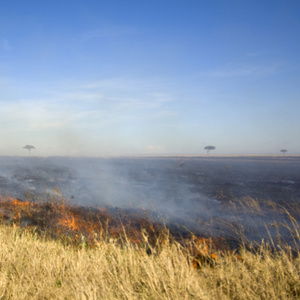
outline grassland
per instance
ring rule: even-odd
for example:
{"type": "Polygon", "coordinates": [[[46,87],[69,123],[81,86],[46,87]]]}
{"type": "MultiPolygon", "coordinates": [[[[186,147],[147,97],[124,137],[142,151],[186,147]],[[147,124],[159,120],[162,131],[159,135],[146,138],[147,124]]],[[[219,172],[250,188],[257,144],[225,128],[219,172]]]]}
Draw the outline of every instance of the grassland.
{"type": "MultiPolygon", "coordinates": [[[[257,190],[272,191],[277,196],[275,201],[270,193],[264,199],[236,194],[217,177],[210,187],[210,180],[220,170],[227,174],[227,164],[224,169],[215,168],[211,178],[206,176],[216,164],[206,165],[205,174],[196,175],[198,166],[192,168],[186,160],[189,179],[197,181],[208,192],[215,192],[212,196],[221,201],[219,209],[222,214],[212,217],[206,222],[199,220],[199,228],[213,228],[218,221],[217,233],[232,234],[235,239],[219,238],[214,235],[211,239],[202,237],[200,233],[183,236],[148,219],[137,215],[128,215],[120,223],[111,210],[99,209],[90,209],[72,205],[64,199],[60,190],[56,188],[44,198],[27,192],[23,200],[0,195],[0,299],[300,299],[300,293],[300,234],[300,207],[297,189],[297,175],[279,178],[273,177],[268,181],[258,181],[265,183],[257,190]],[[265,237],[257,244],[246,243],[250,237],[254,226],[260,237],[265,237]],[[282,189],[275,189],[274,181],[279,183],[282,189]],[[290,180],[294,183],[282,183],[281,180],[290,180]]],[[[27,176],[20,167],[16,173],[20,181],[33,180],[36,184],[46,182],[42,171],[39,179],[34,175],[27,176]]],[[[183,165],[176,160],[171,169],[181,174],[183,165]]],[[[269,174],[277,169],[270,164],[269,174]]],[[[245,180],[240,180],[241,187],[245,187],[245,180]]],[[[3,185],[9,182],[3,177],[3,185]]],[[[249,182],[253,182],[254,178],[250,176],[249,182]]],[[[52,176],[58,169],[54,169],[52,176]]]]}
{"type": "Polygon", "coordinates": [[[94,243],[92,247],[88,247],[84,240],[75,247],[72,243],[64,243],[59,239],[53,239],[46,235],[38,234],[35,229],[22,228],[16,225],[0,225],[0,299],[296,299],[300,297],[300,264],[299,251],[292,254],[291,248],[283,246],[274,251],[267,245],[263,243],[254,250],[239,249],[239,255],[233,251],[219,251],[203,253],[203,244],[195,243],[190,244],[195,251],[189,251],[188,247],[166,237],[160,240],[160,245],[140,244],[132,243],[125,236],[121,244],[113,238],[103,240],[99,239],[94,243]]]}

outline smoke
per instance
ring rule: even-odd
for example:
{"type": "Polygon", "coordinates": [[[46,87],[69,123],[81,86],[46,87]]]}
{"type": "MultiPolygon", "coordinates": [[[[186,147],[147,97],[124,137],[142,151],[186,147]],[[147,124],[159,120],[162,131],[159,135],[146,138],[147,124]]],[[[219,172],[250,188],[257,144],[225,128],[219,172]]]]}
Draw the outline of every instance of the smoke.
{"type": "Polygon", "coordinates": [[[149,216],[157,221],[163,222],[170,226],[178,226],[185,227],[196,233],[233,236],[243,235],[250,240],[257,241],[275,236],[278,232],[273,220],[290,225],[288,218],[284,217],[282,213],[274,208],[284,204],[283,201],[299,200],[300,193],[299,162],[298,157],[294,160],[247,158],[168,158],[150,157],[118,158],[86,158],[54,157],[45,158],[31,157],[0,157],[0,194],[8,194],[22,199],[29,194],[35,199],[45,199],[48,194],[62,195],[74,203],[86,206],[102,206],[137,211],[146,211],[149,216]]]}

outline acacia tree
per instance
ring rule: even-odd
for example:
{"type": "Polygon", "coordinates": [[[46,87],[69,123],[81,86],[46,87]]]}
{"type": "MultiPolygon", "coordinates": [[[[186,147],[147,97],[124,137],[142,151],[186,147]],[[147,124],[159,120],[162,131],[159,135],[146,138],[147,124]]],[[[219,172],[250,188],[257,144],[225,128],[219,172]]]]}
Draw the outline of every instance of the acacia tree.
{"type": "Polygon", "coordinates": [[[213,146],[207,146],[203,149],[207,150],[207,151],[208,156],[210,151],[215,149],[217,147],[213,146]]]}
{"type": "Polygon", "coordinates": [[[35,147],[31,145],[27,145],[23,147],[23,148],[28,150],[29,152],[30,155],[30,151],[33,149],[35,149],[35,147]]]}
{"type": "Polygon", "coordinates": [[[284,149],[280,150],[280,152],[281,152],[285,155],[288,150],[284,149]]]}

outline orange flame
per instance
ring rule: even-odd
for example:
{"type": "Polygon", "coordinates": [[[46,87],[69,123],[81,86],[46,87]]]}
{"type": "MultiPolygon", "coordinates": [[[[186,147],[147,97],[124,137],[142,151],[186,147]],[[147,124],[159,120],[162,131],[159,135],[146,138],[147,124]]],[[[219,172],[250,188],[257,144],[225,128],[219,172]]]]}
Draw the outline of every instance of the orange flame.
{"type": "Polygon", "coordinates": [[[69,229],[74,231],[79,229],[79,228],[76,224],[74,216],[65,216],[61,218],[58,221],[59,225],[63,226],[69,229]]]}
{"type": "Polygon", "coordinates": [[[19,201],[21,200],[11,198],[12,202],[14,206],[25,207],[33,206],[33,203],[31,203],[27,201],[19,201]]]}
{"type": "MultiPolygon", "coordinates": [[[[101,208],[95,209],[90,209],[67,204],[63,201],[43,202],[38,203],[16,199],[12,197],[4,197],[0,195],[0,219],[7,224],[17,224],[28,227],[34,226],[40,228],[44,231],[47,230],[55,237],[59,237],[60,234],[71,236],[76,246],[80,241],[79,236],[90,245],[99,245],[99,237],[107,239],[111,237],[122,240],[124,237],[132,243],[137,244],[147,242],[153,247],[164,242],[164,230],[163,226],[144,217],[138,214],[125,214],[120,217],[118,215],[110,214],[109,210],[101,208]]],[[[185,239],[177,236],[177,241],[184,245],[191,255],[196,258],[194,266],[198,265],[200,260],[204,258],[209,261],[217,262],[217,256],[212,250],[217,241],[196,236],[192,239],[185,239]]]]}

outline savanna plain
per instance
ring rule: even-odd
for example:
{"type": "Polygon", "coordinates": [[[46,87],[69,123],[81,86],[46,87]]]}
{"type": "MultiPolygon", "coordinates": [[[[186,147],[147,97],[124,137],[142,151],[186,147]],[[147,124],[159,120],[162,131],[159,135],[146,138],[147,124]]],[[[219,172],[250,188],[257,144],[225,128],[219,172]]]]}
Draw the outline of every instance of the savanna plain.
{"type": "Polygon", "coordinates": [[[296,299],[300,298],[300,234],[299,230],[300,204],[300,156],[206,157],[183,157],[123,157],[119,158],[1,157],[0,182],[1,197],[0,202],[0,299],[296,299]]]}

